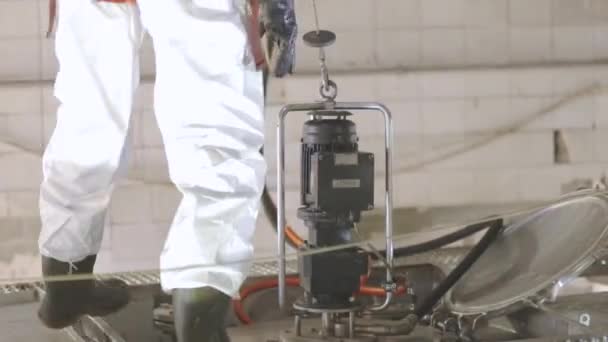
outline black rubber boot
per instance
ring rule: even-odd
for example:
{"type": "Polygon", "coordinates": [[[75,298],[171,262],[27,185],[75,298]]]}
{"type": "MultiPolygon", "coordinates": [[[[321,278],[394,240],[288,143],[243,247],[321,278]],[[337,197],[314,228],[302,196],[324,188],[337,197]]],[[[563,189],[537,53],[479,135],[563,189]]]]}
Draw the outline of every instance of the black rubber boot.
{"type": "MultiPolygon", "coordinates": [[[[101,282],[91,279],[84,280],[50,281],[45,283],[46,292],[38,312],[38,316],[45,326],[54,329],[62,329],[75,323],[82,315],[103,316],[116,312],[128,304],[129,300],[129,293],[124,282],[117,280],[113,280],[101,282]]],[[[42,256],[42,271],[44,276],[60,276],[72,274],[85,275],[92,275],[96,257],[92,255],[79,262],[70,264],[42,256]]]]}
{"type": "Polygon", "coordinates": [[[230,306],[231,298],[223,293],[210,287],[202,287],[204,288],[184,289],[177,289],[173,291],[173,302],[175,329],[178,342],[230,342],[225,326],[225,317],[230,306]]]}

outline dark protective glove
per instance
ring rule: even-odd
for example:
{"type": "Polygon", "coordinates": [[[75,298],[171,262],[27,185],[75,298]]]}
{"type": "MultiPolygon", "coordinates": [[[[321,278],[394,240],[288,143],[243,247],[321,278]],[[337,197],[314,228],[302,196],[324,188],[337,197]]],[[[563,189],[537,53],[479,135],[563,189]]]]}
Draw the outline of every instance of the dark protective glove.
{"type": "Polygon", "coordinates": [[[269,65],[274,76],[280,78],[293,73],[295,62],[295,53],[297,34],[298,34],[294,0],[260,0],[260,18],[261,34],[266,36],[267,41],[268,55],[270,59],[269,65]]]}

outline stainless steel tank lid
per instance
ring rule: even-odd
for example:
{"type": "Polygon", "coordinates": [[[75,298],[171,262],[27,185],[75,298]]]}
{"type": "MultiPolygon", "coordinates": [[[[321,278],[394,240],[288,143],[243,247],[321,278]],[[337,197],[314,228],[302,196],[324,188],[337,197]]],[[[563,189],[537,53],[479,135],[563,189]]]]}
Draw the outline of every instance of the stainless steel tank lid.
{"type": "Polygon", "coordinates": [[[608,224],[608,198],[603,192],[569,197],[555,204],[538,211],[511,224],[497,240],[447,294],[445,303],[452,312],[464,315],[484,314],[505,309],[575,276],[589,266],[606,252],[608,224]]]}

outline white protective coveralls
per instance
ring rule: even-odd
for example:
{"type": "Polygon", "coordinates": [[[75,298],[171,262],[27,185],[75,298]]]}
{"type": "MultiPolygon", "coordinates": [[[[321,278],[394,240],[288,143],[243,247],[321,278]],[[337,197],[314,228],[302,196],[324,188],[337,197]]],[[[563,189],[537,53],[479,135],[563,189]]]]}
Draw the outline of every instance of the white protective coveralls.
{"type": "Polygon", "coordinates": [[[156,56],[155,113],[163,138],[171,179],[183,195],[160,259],[162,288],[166,291],[179,288],[213,287],[230,296],[235,297],[245,277],[253,252],[252,239],[267,166],[259,151],[263,141],[263,94],[262,71],[257,71],[248,44],[243,4],[236,0],[138,0],[138,4],[119,4],[89,0],[64,0],[59,3],[56,39],[56,52],[60,67],[55,84],[55,95],[60,102],[56,126],[44,155],[40,202],[42,229],[38,245],[42,255],[71,263],[97,253],[101,245],[104,225],[111,194],[116,182],[124,173],[130,116],[139,79],[139,50],[144,30],[152,36],[156,56]]]}

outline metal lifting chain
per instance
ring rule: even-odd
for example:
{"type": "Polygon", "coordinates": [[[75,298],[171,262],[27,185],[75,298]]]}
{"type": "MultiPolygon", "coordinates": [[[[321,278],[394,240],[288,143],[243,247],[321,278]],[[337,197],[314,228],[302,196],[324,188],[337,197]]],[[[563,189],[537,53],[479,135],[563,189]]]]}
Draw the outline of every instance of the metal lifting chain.
{"type": "Polygon", "coordinates": [[[329,46],[335,42],[336,36],[333,32],[320,29],[318,11],[316,3],[316,0],[312,0],[315,23],[315,30],[304,35],[304,40],[309,46],[319,48],[319,57],[321,72],[321,81],[320,94],[322,98],[328,101],[334,101],[337,96],[337,90],[338,92],[337,84],[329,78],[329,72],[326,63],[325,47],[329,46]]]}

